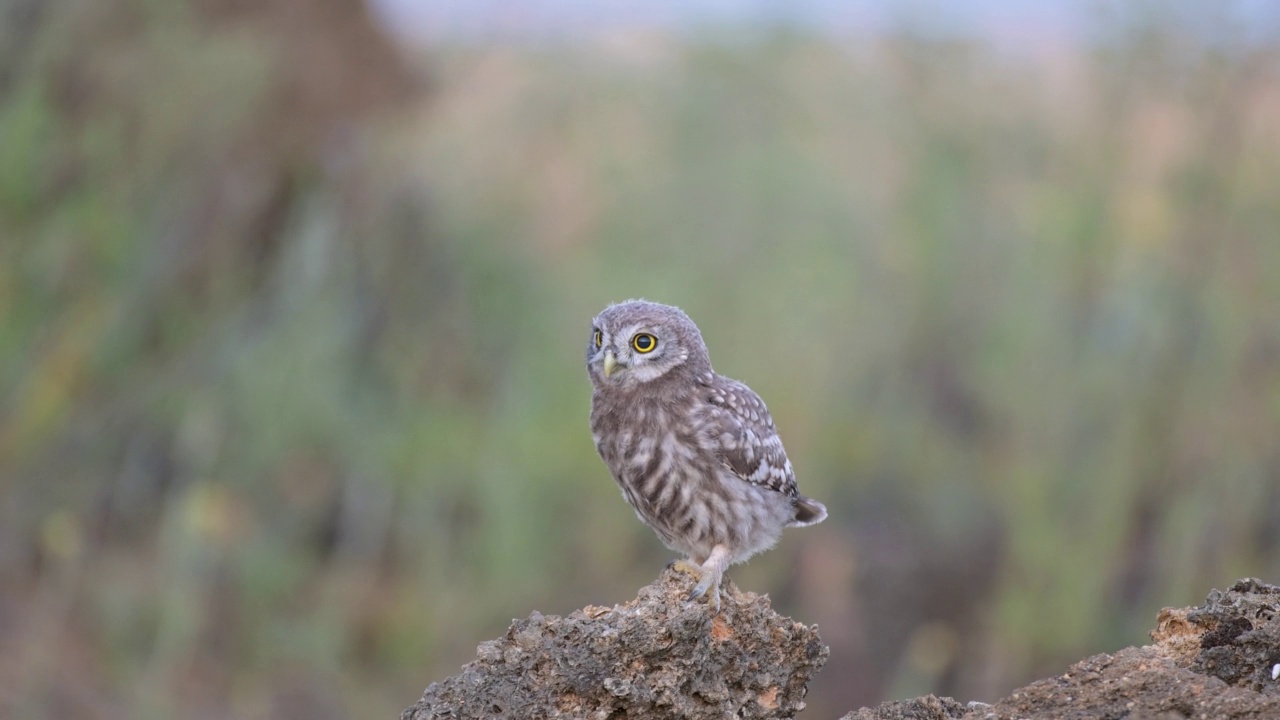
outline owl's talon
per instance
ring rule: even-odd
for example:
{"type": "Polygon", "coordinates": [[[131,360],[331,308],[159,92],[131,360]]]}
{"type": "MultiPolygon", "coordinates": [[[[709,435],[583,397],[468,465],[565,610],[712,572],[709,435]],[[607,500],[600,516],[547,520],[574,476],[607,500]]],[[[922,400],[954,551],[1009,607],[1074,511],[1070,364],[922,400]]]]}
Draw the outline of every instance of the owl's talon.
{"type": "Polygon", "coordinates": [[[698,581],[686,597],[687,601],[695,601],[704,596],[708,590],[714,588],[709,603],[713,609],[713,615],[718,614],[719,610],[719,584],[720,579],[715,572],[688,559],[676,559],[667,564],[667,569],[690,576],[698,581]]]}
{"type": "Polygon", "coordinates": [[[688,596],[688,600],[695,601],[711,591],[708,603],[712,610],[713,617],[719,614],[720,608],[720,599],[719,578],[713,577],[713,573],[705,573],[699,582],[690,592],[688,596]]]}
{"type": "Polygon", "coordinates": [[[728,564],[730,555],[727,547],[723,545],[717,545],[703,564],[699,566],[690,567],[698,581],[687,597],[690,601],[696,600],[711,592],[707,602],[711,608],[713,616],[718,615],[720,610],[720,586],[724,571],[728,564]]]}
{"type": "Polygon", "coordinates": [[[713,580],[710,573],[703,574],[700,580],[690,592],[687,599],[695,600],[706,594],[707,590],[711,588],[713,580]]]}
{"type": "Polygon", "coordinates": [[[667,567],[673,571],[693,577],[697,582],[688,594],[687,599],[691,601],[702,597],[712,585],[713,579],[713,573],[690,560],[681,559],[670,562],[667,567]]]}

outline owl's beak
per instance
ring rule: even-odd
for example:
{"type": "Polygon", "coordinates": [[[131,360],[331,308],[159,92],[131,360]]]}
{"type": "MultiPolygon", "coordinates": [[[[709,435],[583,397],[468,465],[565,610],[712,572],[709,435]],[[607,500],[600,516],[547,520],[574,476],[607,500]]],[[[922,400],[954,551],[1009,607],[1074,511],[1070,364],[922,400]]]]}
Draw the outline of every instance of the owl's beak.
{"type": "Polygon", "coordinates": [[[612,352],[613,351],[606,351],[603,360],[603,373],[606,378],[610,377],[615,370],[620,366],[612,352]]]}

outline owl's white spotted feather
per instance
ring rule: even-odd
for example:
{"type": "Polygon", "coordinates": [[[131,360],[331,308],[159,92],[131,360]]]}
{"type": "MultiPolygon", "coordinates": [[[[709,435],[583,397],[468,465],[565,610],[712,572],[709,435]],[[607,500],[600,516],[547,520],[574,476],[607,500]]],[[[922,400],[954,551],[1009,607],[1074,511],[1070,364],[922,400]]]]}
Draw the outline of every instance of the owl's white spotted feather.
{"type": "Polygon", "coordinates": [[[679,308],[643,301],[629,301],[608,307],[594,319],[586,353],[588,373],[593,383],[591,425],[596,448],[639,518],[653,529],[666,545],[688,556],[701,580],[693,590],[694,597],[710,592],[713,606],[718,609],[718,584],[725,568],[774,546],[784,527],[812,525],[826,518],[825,506],[798,493],[795,476],[769,412],[761,398],[743,383],[715,374],[698,327],[679,308]]]}
{"type": "Polygon", "coordinates": [[[718,444],[718,452],[726,466],[742,480],[794,498],[798,495],[796,481],[791,465],[767,408],[758,395],[743,383],[718,375],[710,382],[707,412],[711,423],[710,434],[718,444]]]}

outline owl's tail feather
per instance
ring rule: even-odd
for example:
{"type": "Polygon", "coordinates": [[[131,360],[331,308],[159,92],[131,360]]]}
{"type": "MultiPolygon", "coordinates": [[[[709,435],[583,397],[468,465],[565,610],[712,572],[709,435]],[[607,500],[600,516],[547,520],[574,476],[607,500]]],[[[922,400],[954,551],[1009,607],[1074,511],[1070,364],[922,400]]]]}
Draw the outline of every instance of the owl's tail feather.
{"type": "Polygon", "coordinates": [[[823,504],[813,499],[798,495],[796,499],[796,514],[791,526],[801,527],[818,524],[827,518],[827,510],[823,504]]]}

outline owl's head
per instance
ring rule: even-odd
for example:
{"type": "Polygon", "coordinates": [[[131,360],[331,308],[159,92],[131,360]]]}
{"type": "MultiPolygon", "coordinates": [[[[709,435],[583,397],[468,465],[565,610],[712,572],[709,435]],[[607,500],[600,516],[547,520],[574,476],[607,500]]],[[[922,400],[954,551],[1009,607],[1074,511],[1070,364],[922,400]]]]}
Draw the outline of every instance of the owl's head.
{"type": "Polygon", "coordinates": [[[629,300],[608,307],[593,319],[586,354],[588,372],[597,387],[633,387],[672,375],[689,376],[709,372],[711,368],[706,346],[697,327],[685,313],[676,307],[640,300],[629,300]]]}

